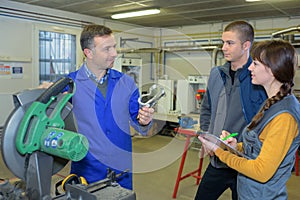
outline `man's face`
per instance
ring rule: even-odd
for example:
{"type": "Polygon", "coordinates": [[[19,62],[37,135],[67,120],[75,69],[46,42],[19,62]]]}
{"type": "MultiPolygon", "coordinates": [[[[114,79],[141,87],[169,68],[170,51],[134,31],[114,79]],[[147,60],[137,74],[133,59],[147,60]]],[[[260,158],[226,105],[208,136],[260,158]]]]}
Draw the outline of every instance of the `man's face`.
{"type": "Polygon", "coordinates": [[[117,56],[116,46],[116,42],[114,36],[112,35],[105,35],[107,36],[95,37],[94,40],[94,44],[95,44],[94,48],[91,49],[91,54],[90,59],[94,66],[97,66],[97,68],[102,69],[112,68],[113,66],[114,61],[117,56]]]}
{"type": "Polygon", "coordinates": [[[244,55],[246,52],[246,50],[244,46],[244,42],[243,44],[242,41],[240,41],[238,33],[234,31],[227,31],[222,33],[222,39],[223,43],[222,50],[224,54],[224,58],[228,61],[234,62],[238,62],[244,55]]]}

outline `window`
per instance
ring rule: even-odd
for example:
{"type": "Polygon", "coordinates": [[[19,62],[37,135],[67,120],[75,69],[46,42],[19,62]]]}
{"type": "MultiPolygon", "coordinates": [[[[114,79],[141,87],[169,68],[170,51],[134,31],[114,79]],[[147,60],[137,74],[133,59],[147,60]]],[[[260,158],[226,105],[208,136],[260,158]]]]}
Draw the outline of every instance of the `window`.
{"type": "Polygon", "coordinates": [[[59,78],[71,72],[76,70],[76,35],[61,33],[45,31],[39,31],[39,82],[48,81],[55,81],[59,78]]]}

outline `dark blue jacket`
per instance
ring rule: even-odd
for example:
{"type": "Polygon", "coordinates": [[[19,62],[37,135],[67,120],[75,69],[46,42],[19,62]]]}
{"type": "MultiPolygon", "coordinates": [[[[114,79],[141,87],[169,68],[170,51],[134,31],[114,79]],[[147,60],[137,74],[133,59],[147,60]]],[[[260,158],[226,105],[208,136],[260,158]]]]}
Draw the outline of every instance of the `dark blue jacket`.
{"type": "MultiPolygon", "coordinates": [[[[232,66],[230,62],[226,62],[223,66],[215,67],[211,70],[207,86],[207,90],[205,94],[201,105],[200,122],[200,126],[201,130],[206,131],[212,134],[219,136],[221,132],[224,128],[225,120],[229,120],[231,119],[226,119],[227,115],[228,95],[226,92],[226,79],[226,74],[222,69],[228,69],[232,66]]],[[[251,74],[248,68],[252,62],[252,60],[250,57],[247,62],[243,67],[241,72],[239,76],[240,86],[240,100],[243,112],[243,116],[247,124],[250,123],[255,114],[257,113],[260,107],[267,97],[266,93],[263,87],[258,85],[251,84],[251,74]]],[[[215,167],[226,167],[226,165],[218,161],[217,157],[211,157],[211,164],[215,167]]],[[[241,130],[243,130],[244,125],[241,124],[241,130]]]]}
{"type": "MultiPolygon", "coordinates": [[[[221,67],[213,67],[210,73],[210,76],[208,81],[207,90],[205,94],[201,105],[200,122],[200,128],[205,131],[211,130],[215,129],[213,127],[212,119],[216,119],[216,113],[219,111],[216,109],[225,109],[218,106],[219,101],[225,101],[221,98],[226,98],[226,96],[221,96],[223,95],[222,90],[224,90],[226,78],[226,74],[223,72],[221,67]]],[[[263,87],[258,85],[251,84],[251,74],[248,68],[252,62],[252,60],[250,57],[247,62],[243,67],[243,69],[239,76],[240,86],[240,96],[245,120],[248,124],[258,111],[262,103],[266,100],[267,96],[265,91],[263,87]]],[[[226,62],[222,67],[230,68],[230,62],[226,62]]],[[[225,115],[227,113],[221,113],[225,115]]]]}

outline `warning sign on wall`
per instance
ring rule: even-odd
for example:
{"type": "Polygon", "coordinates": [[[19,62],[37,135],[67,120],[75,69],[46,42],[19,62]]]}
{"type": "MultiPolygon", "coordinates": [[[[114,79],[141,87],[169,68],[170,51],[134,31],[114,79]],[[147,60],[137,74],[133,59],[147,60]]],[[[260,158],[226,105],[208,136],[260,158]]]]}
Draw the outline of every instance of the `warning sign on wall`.
{"type": "Polygon", "coordinates": [[[11,67],[6,65],[0,65],[0,75],[11,75],[11,67]]]}
{"type": "Polygon", "coordinates": [[[20,67],[12,67],[12,78],[22,78],[23,76],[23,67],[19,66],[20,67]]]}

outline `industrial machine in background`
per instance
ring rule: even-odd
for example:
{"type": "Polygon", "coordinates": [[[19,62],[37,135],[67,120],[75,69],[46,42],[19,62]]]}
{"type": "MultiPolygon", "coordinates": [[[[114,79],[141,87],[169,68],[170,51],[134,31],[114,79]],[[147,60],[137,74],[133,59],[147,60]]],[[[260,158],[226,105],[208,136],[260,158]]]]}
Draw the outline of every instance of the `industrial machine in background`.
{"type": "Polygon", "coordinates": [[[125,58],[117,57],[119,58],[115,59],[114,65],[114,69],[115,69],[128,75],[132,77],[136,84],[138,88],[141,88],[142,84],[142,59],[134,58],[125,58]]]}
{"type": "Polygon", "coordinates": [[[196,114],[200,113],[200,107],[204,94],[206,91],[207,80],[207,76],[191,75],[185,80],[169,80],[159,79],[158,84],[164,86],[166,93],[166,98],[160,101],[156,112],[169,115],[176,115],[178,116],[183,114],[185,115],[192,114],[196,114]]]}
{"type": "Polygon", "coordinates": [[[192,89],[187,81],[188,80],[181,80],[159,79],[157,83],[165,88],[166,96],[167,97],[163,99],[158,103],[157,112],[164,115],[173,115],[177,116],[181,114],[188,114],[192,112],[194,108],[193,90],[192,89]]]}
{"type": "MultiPolygon", "coordinates": [[[[72,111],[72,106],[69,102],[75,91],[75,83],[70,78],[63,78],[55,82],[48,90],[42,89],[26,90],[16,94],[13,97],[15,108],[6,121],[0,141],[2,158],[8,169],[17,177],[21,180],[19,186],[11,185],[8,181],[4,181],[0,186],[0,199],[39,200],[45,200],[52,199],[51,194],[51,184],[52,176],[65,167],[69,160],[76,161],[80,160],[85,157],[88,151],[88,142],[84,135],[77,133],[77,126],[75,118],[72,111]],[[66,88],[68,88],[67,93],[60,93],[66,88]]],[[[75,185],[67,184],[65,193],[54,199],[84,199],[88,200],[93,199],[123,199],[134,200],[136,196],[134,192],[121,187],[115,182],[116,175],[111,171],[107,178],[92,185],[88,185],[84,187],[80,183],[75,185]]]]}
{"type": "MultiPolygon", "coordinates": [[[[195,96],[197,102],[196,105],[197,110],[199,110],[203,100],[204,95],[206,91],[205,89],[197,89],[197,92],[195,96]]],[[[200,111],[199,112],[200,114],[200,111]]]]}
{"type": "MultiPolygon", "coordinates": [[[[156,112],[154,116],[155,119],[160,126],[163,127],[158,133],[162,135],[173,136],[175,135],[174,130],[180,126],[187,128],[191,128],[199,122],[193,119],[199,118],[197,108],[200,112],[200,108],[197,98],[197,90],[193,90],[200,84],[192,84],[187,80],[171,80],[159,79],[158,84],[163,86],[165,90],[166,94],[165,98],[162,98],[158,103],[156,112]]],[[[203,95],[202,93],[199,95],[203,95]]]]}
{"type": "Polygon", "coordinates": [[[189,75],[188,77],[188,81],[190,85],[193,89],[195,104],[194,110],[193,113],[200,113],[200,107],[203,99],[204,93],[205,95],[207,85],[208,77],[209,76],[193,75],[189,75]]]}

